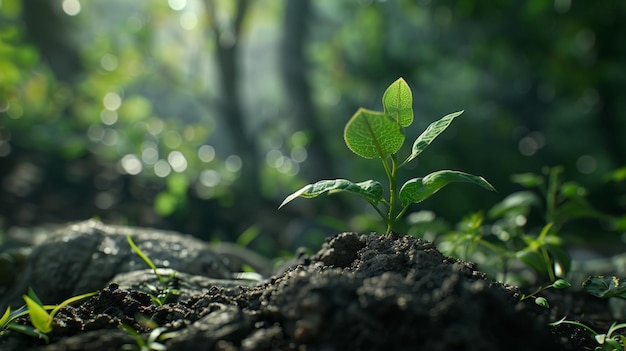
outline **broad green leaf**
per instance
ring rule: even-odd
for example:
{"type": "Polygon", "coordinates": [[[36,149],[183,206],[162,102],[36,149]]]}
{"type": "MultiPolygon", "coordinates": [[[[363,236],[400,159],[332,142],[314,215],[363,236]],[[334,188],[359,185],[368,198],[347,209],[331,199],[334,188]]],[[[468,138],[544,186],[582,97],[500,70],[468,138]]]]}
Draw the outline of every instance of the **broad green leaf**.
{"type": "Polygon", "coordinates": [[[338,179],[334,180],[324,180],[316,182],[317,183],[307,185],[287,197],[278,208],[280,208],[294,199],[298,197],[309,198],[313,198],[325,193],[329,193],[330,194],[343,191],[350,192],[360,196],[364,198],[373,204],[377,204],[382,197],[383,190],[381,184],[376,181],[370,180],[359,183],[354,183],[348,180],[342,179],[338,179]]]}
{"type": "Polygon", "coordinates": [[[583,282],[582,286],[586,292],[597,297],[604,298],[615,297],[626,298],[626,283],[619,278],[614,276],[590,276],[583,282]]]}
{"type": "Polygon", "coordinates": [[[412,124],[413,120],[412,95],[410,88],[403,78],[400,78],[390,85],[383,95],[383,103],[385,114],[397,122],[402,127],[406,127],[412,124]]]}
{"type": "Polygon", "coordinates": [[[45,311],[44,307],[39,304],[28,296],[23,294],[23,298],[27,305],[28,309],[28,313],[30,317],[32,325],[37,329],[43,333],[48,333],[52,331],[52,317],[45,311]]]}
{"type": "Polygon", "coordinates": [[[452,182],[466,182],[476,184],[494,192],[496,190],[482,177],[458,171],[446,170],[434,172],[422,178],[415,178],[408,181],[403,185],[400,191],[400,199],[403,207],[407,206],[412,203],[418,203],[426,199],[434,194],[442,188],[452,182]]]}
{"type": "Polygon", "coordinates": [[[465,111],[459,111],[454,113],[449,114],[441,118],[441,119],[430,124],[427,128],[415,141],[412,147],[412,152],[410,156],[405,160],[403,164],[405,164],[416,158],[420,154],[431,144],[433,140],[447,128],[455,118],[462,114],[465,111]]]}
{"type": "Polygon", "coordinates": [[[383,113],[360,108],[352,117],[348,122],[344,131],[344,139],[348,148],[356,154],[364,158],[372,158],[379,157],[383,159],[397,152],[404,143],[405,137],[400,126],[393,120],[383,113]]]}

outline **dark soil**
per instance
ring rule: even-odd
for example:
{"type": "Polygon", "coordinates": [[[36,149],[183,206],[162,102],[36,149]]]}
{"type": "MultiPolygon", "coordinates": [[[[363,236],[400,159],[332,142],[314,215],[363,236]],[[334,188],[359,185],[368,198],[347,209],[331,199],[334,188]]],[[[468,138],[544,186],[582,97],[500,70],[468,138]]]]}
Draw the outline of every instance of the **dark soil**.
{"type": "MultiPolygon", "coordinates": [[[[95,296],[76,306],[63,308],[55,320],[50,344],[10,331],[0,338],[0,349],[6,350],[122,350],[136,345],[134,339],[119,326],[123,323],[141,332],[145,339],[156,326],[177,332],[164,343],[168,350],[496,350],[592,350],[595,342],[579,329],[566,326],[551,328],[546,324],[567,314],[584,315],[588,305],[576,297],[557,294],[548,296],[554,307],[548,310],[528,301],[520,302],[520,293],[517,288],[490,281],[471,264],[443,256],[431,243],[406,236],[393,235],[389,237],[344,233],[329,239],[316,254],[296,257],[295,263],[255,286],[226,288],[212,287],[202,294],[183,297],[177,302],[156,306],[144,291],[122,289],[116,284],[110,284],[95,296]]],[[[29,323],[25,316],[19,322],[29,323]]]]}

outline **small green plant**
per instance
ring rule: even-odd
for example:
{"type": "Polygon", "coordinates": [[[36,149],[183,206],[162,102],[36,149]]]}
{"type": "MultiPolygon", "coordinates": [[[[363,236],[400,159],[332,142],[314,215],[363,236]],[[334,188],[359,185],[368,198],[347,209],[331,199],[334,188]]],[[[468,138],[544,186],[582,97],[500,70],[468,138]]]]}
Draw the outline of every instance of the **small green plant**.
{"type": "Polygon", "coordinates": [[[594,296],[601,298],[607,298],[616,297],[626,299],[626,284],[619,278],[615,276],[589,276],[582,284],[584,291],[594,296]]]}
{"type": "Polygon", "coordinates": [[[572,286],[569,282],[563,279],[556,279],[552,283],[538,288],[534,291],[527,295],[522,293],[521,301],[531,298],[533,298],[536,304],[543,307],[548,308],[550,307],[548,302],[546,298],[536,295],[543,291],[550,288],[561,289],[566,288],[572,286]]]}
{"type": "Polygon", "coordinates": [[[178,332],[166,332],[168,328],[161,327],[151,330],[146,339],[136,330],[130,326],[120,322],[120,327],[130,335],[135,341],[136,345],[124,345],[122,349],[125,350],[152,351],[161,351],[166,350],[166,346],[162,342],[177,336],[178,332]]]}
{"type": "Polygon", "coordinates": [[[279,208],[298,197],[313,198],[324,193],[333,194],[339,192],[348,192],[358,195],[370,203],[386,224],[386,235],[390,234],[398,221],[412,204],[422,202],[451,182],[467,182],[479,185],[494,192],[493,187],[482,177],[458,171],[442,170],[431,173],[423,177],[410,179],[398,189],[398,170],[420,155],[463,111],[452,113],[429,125],[425,131],[414,141],[410,154],[402,161],[397,155],[405,141],[404,129],[413,123],[412,92],[404,79],[400,78],[390,85],[385,92],[382,99],[384,112],[373,111],[363,108],[358,109],[348,122],[344,130],[344,139],[348,148],[359,156],[367,159],[380,158],[388,180],[389,198],[384,198],[382,185],[379,181],[369,180],[357,183],[345,179],[323,180],[305,186],[287,197],[282,203],[279,208]]]}
{"type": "Polygon", "coordinates": [[[52,324],[55,316],[61,309],[67,305],[97,294],[97,292],[88,293],[72,297],[64,301],[58,305],[44,305],[31,287],[27,295],[23,295],[26,304],[12,313],[9,306],[3,315],[0,319],[0,333],[7,329],[13,330],[23,334],[42,339],[47,343],[49,342],[48,334],[52,332],[53,328],[52,324]],[[31,326],[14,323],[16,319],[27,314],[30,316],[31,326]]]}
{"type": "Polygon", "coordinates": [[[609,328],[606,333],[600,334],[590,327],[580,322],[574,321],[569,321],[564,318],[548,325],[553,326],[557,326],[561,324],[571,324],[582,328],[590,333],[598,344],[599,345],[593,349],[596,351],[624,351],[624,346],[626,343],[626,336],[619,334],[614,334],[617,330],[626,328],[626,323],[618,324],[614,322],[609,328]]]}
{"type": "Polygon", "coordinates": [[[174,271],[168,276],[161,275],[157,267],[147,255],[135,244],[130,235],[127,235],[127,240],[132,250],[152,269],[159,282],[159,286],[155,286],[151,284],[145,284],[145,287],[152,300],[155,304],[160,306],[166,303],[171,297],[180,293],[178,289],[174,287],[176,271],[174,271]]]}

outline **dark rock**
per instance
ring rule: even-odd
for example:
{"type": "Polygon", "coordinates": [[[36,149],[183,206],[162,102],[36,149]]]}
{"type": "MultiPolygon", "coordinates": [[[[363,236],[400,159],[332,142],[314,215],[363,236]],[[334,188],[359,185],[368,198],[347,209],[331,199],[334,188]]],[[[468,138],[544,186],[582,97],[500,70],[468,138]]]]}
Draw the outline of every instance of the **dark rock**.
{"type": "Polygon", "coordinates": [[[219,279],[230,278],[233,271],[222,257],[214,253],[209,244],[192,237],[173,232],[117,226],[109,226],[95,220],[90,220],[63,228],[51,234],[47,240],[34,248],[23,271],[11,287],[0,300],[0,306],[3,310],[8,304],[15,308],[23,304],[22,296],[30,285],[45,303],[60,302],[72,296],[98,290],[107,285],[117,274],[147,268],[146,264],[132,251],[125,236],[129,234],[137,245],[158,267],[168,267],[179,272],[219,279]]]}

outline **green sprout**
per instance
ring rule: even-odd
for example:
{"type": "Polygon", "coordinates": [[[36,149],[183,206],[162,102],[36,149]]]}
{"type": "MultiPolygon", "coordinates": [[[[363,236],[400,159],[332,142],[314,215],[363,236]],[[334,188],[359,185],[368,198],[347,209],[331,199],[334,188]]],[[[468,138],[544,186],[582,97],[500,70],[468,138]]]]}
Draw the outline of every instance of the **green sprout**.
{"type": "Polygon", "coordinates": [[[531,293],[527,295],[523,293],[520,301],[527,300],[525,299],[533,298],[536,304],[545,308],[549,308],[549,304],[546,298],[536,295],[543,291],[550,288],[561,289],[566,288],[572,286],[569,282],[563,279],[556,279],[554,282],[548,285],[540,287],[531,293]]]}
{"type": "Polygon", "coordinates": [[[133,252],[134,252],[151,268],[158,280],[160,286],[155,286],[151,284],[145,284],[147,292],[154,303],[159,306],[165,304],[171,296],[181,293],[178,289],[172,287],[176,273],[175,271],[166,277],[160,274],[158,269],[151,259],[135,244],[130,235],[127,235],[127,240],[133,252]]]}
{"type": "Polygon", "coordinates": [[[154,351],[162,351],[167,349],[163,342],[178,335],[178,332],[174,331],[170,332],[166,332],[168,328],[162,327],[153,329],[145,339],[139,332],[130,326],[120,322],[120,327],[130,335],[135,341],[136,345],[123,345],[122,350],[154,351]]]}
{"type": "Polygon", "coordinates": [[[0,319],[0,332],[9,329],[19,332],[23,334],[42,339],[47,343],[49,342],[48,334],[52,332],[53,328],[52,324],[55,316],[61,309],[67,305],[97,294],[97,292],[92,292],[72,297],[64,301],[58,305],[44,305],[31,287],[27,295],[22,296],[26,304],[12,313],[9,306],[3,315],[0,319]],[[31,326],[14,323],[16,319],[27,314],[30,316],[31,326]]]}
{"type": "Polygon", "coordinates": [[[389,190],[389,199],[383,197],[383,188],[380,182],[371,180],[355,183],[345,179],[323,180],[305,186],[287,197],[278,208],[280,208],[298,197],[312,198],[325,193],[349,192],[361,197],[368,201],[385,222],[387,236],[393,231],[395,225],[408,209],[411,204],[424,201],[449,183],[456,182],[467,182],[476,184],[492,191],[496,190],[482,177],[458,171],[442,170],[431,173],[423,177],[410,179],[398,189],[398,170],[421,154],[463,111],[452,113],[430,124],[424,132],[414,141],[411,152],[402,162],[397,154],[405,142],[404,128],[410,126],[413,121],[412,92],[404,79],[400,78],[389,86],[383,96],[384,113],[363,108],[358,109],[348,122],[344,130],[344,139],[348,148],[357,155],[367,159],[380,158],[388,180],[389,190]]]}
{"type": "Polygon", "coordinates": [[[590,333],[598,344],[598,346],[594,348],[594,351],[624,351],[624,346],[626,342],[626,336],[618,334],[614,335],[615,332],[620,329],[626,328],[626,323],[618,324],[614,322],[605,334],[600,334],[590,327],[580,322],[572,321],[568,321],[565,317],[560,320],[549,324],[551,326],[556,326],[562,324],[571,324],[582,328],[590,333]]]}

